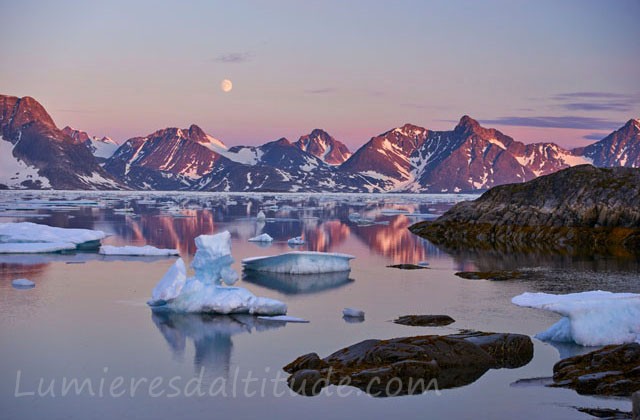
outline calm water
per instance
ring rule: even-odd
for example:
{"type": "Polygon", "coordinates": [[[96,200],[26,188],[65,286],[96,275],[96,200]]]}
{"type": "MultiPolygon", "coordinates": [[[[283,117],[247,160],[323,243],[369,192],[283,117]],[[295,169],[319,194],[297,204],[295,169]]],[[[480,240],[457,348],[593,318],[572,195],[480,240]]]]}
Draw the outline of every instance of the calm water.
{"type": "Polygon", "coordinates": [[[314,351],[323,357],[338,349],[368,338],[387,338],[428,333],[445,334],[464,329],[535,334],[558,320],[556,315],[512,306],[510,298],[525,291],[567,292],[598,289],[640,292],[638,261],[529,255],[449,254],[408,232],[409,224],[441,214],[456,201],[470,197],[450,195],[375,196],[317,195],[260,195],[100,193],[30,193],[0,192],[0,222],[29,221],[59,226],[99,229],[112,234],[104,243],[176,247],[188,263],[195,251],[193,237],[229,229],[233,237],[234,267],[239,271],[242,257],[277,254],[291,250],[285,240],[303,234],[308,244],[295,249],[342,252],[355,255],[349,276],[320,276],[302,281],[280,276],[245,278],[238,283],[258,295],[286,301],[290,314],[310,320],[309,324],[278,324],[247,317],[218,317],[154,315],[145,304],[152,288],[176,259],[104,258],[95,254],[0,256],[0,418],[105,418],[282,418],[409,418],[576,419],[589,417],[575,410],[575,406],[631,409],[628,400],[585,398],[572,391],[516,382],[523,379],[551,376],[553,364],[563,355],[579,353],[583,348],[558,348],[535,340],[535,358],[525,367],[511,370],[490,370],[473,384],[459,388],[395,398],[373,398],[349,388],[330,387],[314,398],[293,395],[282,381],[286,376],[280,368],[300,355],[314,351]],[[462,280],[453,274],[460,270],[517,269],[535,272],[535,279],[501,282],[462,280]],[[390,320],[404,314],[441,314],[451,315],[457,322],[442,328],[417,328],[393,324],[390,320]],[[90,382],[94,396],[85,387],[80,394],[61,395],[61,381],[76,378],[90,382]],[[367,319],[361,323],[345,323],[340,312],[346,305],[364,309],[367,319]],[[385,267],[390,264],[429,261],[431,269],[407,271],[385,267]],[[17,290],[11,287],[11,279],[26,277],[38,283],[34,290],[17,290]],[[275,238],[274,244],[264,248],[246,240],[264,231],[275,238]],[[376,223],[359,227],[347,218],[354,211],[376,223]],[[254,219],[259,209],[269,207],[265,224],[254,219]],[[126,383],[109,392],[119,376],[126,383]],[[421,215],[397,214],[400,210],[421,215]],[[55,397],[46,391],[51,384],[55,397]],[[16,392],[36,395],[15,396],[16,392]]]}

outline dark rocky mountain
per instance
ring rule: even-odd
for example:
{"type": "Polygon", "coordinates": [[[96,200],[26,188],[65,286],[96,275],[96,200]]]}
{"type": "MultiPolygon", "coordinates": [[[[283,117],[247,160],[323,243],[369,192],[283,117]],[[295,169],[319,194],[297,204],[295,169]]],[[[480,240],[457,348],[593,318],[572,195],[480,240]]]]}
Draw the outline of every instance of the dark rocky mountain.
{"type": "Polygon", "coordinates": [[[107,136],[101,138],[93,136],[93,137],[84,131],[78,130],[68,126],[66,126],[61,131],[72,139],[76,143],[84,144],[92,153],[98,162],[103,162],[114,154],[120,145],[107,136]]]}
{"type": "Polygon", "coordinates": [[[579,165],[523,183],[498,186],[491,189],[475,200],[457,204],[435,221],[419,223],[410,227],[411,231],[436,243],[452,249],[486,249],[495,248],[507,251],[525,251],[540,250],[572,252],[580,251],[605,253],[610,252],[620,255],[619,247],[630,253],[640,254],[640,169],[619,167],[615,168],[597,168],[590,165],[579,165]]]}
{"type": "Polygon", "coordinates": [[[520,183],[573,166],[592,162],[597,166],[640,166],[640,120],[632,120],[603,140],[583,148],[567,150],[553,143],[524,144],[494,129],[485,128],[468,116],[464,116],[452,131],[435,131],[409,124],[388,131],[373,138],[354,153],[323,130],[317,129],[293,143],[284,138],[258,146],[237,146],[229,148],[194,124],[187,129],[165,128],[147,136],[129,139],[118,147],[111,139],[91,137],[85,132],[67,127],[60,131],[42,106],[33,99],[0,96],[2,130],[0,187],[19,188],[122,188],[172,190],[251,191],[422,192],[478,192],[500,184],[520,183]]]}
{"type": "Polygon", "coordinates": [[[577,152],[592,160],[594,166],[601,167],[614,167],[618,166],[631,167],[640,167],[640,119],[631,119],[622,127],[600,141],[584,148],[576,150],[577,152]]]}
{"type": "Polygon", "coordinates": [[[2,164],[0,170],[0,183],[11,188],[23,188],[38,189],[43,188],[66,189],[120,189],[126,187],[103,169],[85,145],[77,142],[57,128],[53,120],[41,104],[31,97],[20,98],[12,96],[0,95],[0,157],[2,164]]]}
{"type": "Polygon", "coordinates": [[[300,137],[298,141],[294,143],[296,147],[319,158],[324,162],[331,165],[339,165],[343,163],[352,155],[347,146],[337,140],[321,129],[315,129],[310,134],[300,137]]]}

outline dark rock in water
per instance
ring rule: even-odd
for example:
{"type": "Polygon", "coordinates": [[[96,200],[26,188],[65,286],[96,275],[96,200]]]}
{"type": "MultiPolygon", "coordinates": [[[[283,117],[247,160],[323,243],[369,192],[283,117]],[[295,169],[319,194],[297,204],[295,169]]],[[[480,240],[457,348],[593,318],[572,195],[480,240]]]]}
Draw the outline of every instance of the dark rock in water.
{"type": "Polygon", "coordinates": [[[387,268],[394,268],[408,270],[428,269],[430,268],[422,265],[410,264],[396,264],[394,265],[388,265],[387,268]]]}
{"type": "Polygon", "coordinates": [[[566,387],[574,389],[580,394],[593,395],[622,396],[631,396],[633,392],[640,391],[640,344],[636,343],[613,345],[585,354],[564,359],[554,365],[553,386],[558,387],[566,387]]]}
{"type": "Polygon", "coordinates": [[[402,325],[413,326],[423,326],[427,327],[440,326],[446,326],[456,321],[448,315],[406,315],[398,318],[393,321],[394,323],[402,325]]]}
{"type": "Polygon", "coordinates": [[[354,386],[374,396],[383,397],[423,393],[430,389],[443,389],[467,385],[478,379],[489,369],[521,367],[533,358],[533,343],[528,336],[513,334],[468,332],[446,336],[431,335],[380,340],[374,339],[366,340],[340,350],[323,359],[314,353],[302,356],[283,368],[291,375],[288,382],[294,391],[306,395],[317,395],[322,387],[332,384],[354,386]]]}
{"type": "Polygon", "coordinates": [[[537,178],[526,183],[505,185],[493,188],[474,201],[457,204],[435,221],[420,222],[410,227],[412,232],[448,249],[494,249],[506,252],[560,252],[574,254],[583,253],[640,255],[640,169],[628,168],[596,168],[589,165],[582,165],[537,178]]]}
{"type": "Polygon", "coordinates": [[[589,415],[598,418],[611,420],[624,419],[632,419],[632,412],[625,412],[617,409],[597,408],[579,407],[575,407],[578,411],[589,415]]]}
{"type": "Polygon", "coordinates": [[[466,279],[474,280],[483,279],[495,281],[502,281],[516,279],[520,278],[522,275],[522,273],[517,271],[488,271],[484,272],[458,272],[454,274],[457,276],[466,279]]]}

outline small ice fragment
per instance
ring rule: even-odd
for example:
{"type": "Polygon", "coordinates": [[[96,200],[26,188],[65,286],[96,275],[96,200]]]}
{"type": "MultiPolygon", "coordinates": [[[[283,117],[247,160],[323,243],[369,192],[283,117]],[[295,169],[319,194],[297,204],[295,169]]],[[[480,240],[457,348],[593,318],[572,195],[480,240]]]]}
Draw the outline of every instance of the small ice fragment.
{"type": "Polygon", "coordinates": [[[343,309],[343,316],[345,317],[360,318],[364,318],[365,316],[365,312],[359,309],[353,308],[348,307],[343,309]]]}
{"type": "Polygon", "coordinates": [[[430,265],[429,262],[425,261],[421,261],[416,265],[424,267],[428,267],[430,265]]]}
{"type": "Polygon", "coordinates": [[[256,218],[257,221],[263,221],[267,218],[266,217],[265,213],[262,210],[258,212],[256,218]]]}
{"type": "Polygon", "coordinates": [[[298,237],[291,238],[288,240],[288,244],[291,245],[304,245],[305,243],[304,238],[303,240],[302,236],[296,236],[298,237]]]}
{"type": "Polygon", "coordinates": [[[14,288],[23,289],[31,288],[35,287],[35,283],[34,282],[27,279],[22,278],[20,279],[16,279],[12,281],[12,285],[14,288]]]}
{"type": "Polygon", "coordinates": [[[284,322],[301,323],[309,323],[310,321],[301,318],[290,316],[284,315],[281,315],[277,316],[259,316],[258,318],[263,320],[276,321],[284,322]]]}
{"type": "Polygon", "coordinates": [[[263,234],[248,239],[249,242],[272,242],[273,240],[273,238],[269,235],[267,233],[263,233],[263,234]]]}

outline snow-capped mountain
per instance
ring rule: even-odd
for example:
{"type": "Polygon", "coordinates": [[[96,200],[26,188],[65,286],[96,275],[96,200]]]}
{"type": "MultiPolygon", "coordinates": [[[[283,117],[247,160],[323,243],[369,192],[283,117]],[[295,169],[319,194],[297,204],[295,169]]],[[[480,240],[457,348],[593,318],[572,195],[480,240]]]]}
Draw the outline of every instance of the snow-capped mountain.
{"type": "Polygon", "coordinates": [[[346,145],[331,136],[323,130],[319,129],[315,129],[309,134],[301,137],[293,144],[298,148],[319,158],[324,162],[331,165],[339,165],[346,161],[352,154],[346,145]]]}
{"type": "Polygon", "coordinates": [[[57,128],[53,120],[41,104],[31,97],[20,98],[13,96],[0,95],[0,184],[10,188],[23,188],[38,189],[43,188],[66,189],[120,189],[126,187],[102,168],[85,145],[77,142],[57,128]]]}
{"type": "Polygon", "coordinates": [[[194,124],[186,129],[182,129],[173,127],[159,130],[145,137],[136,137],[125,141],[105,163],[105,169],[134,188],[167,190],[191,188],[197,180],[211,173],[216,166],[233,165],[233,162],[220,154],[226,152],[226,146],[218,140],[206,134],[201,128],[194,124]]]}
{"type": "Polygon", "coordinates": [[[372,138],[352,155],[347,147],[324,131],[317,129],[293,143],[284,138],[257,146],[229,147],[194,124],[185,129],[165,128],[143,137],[133,137],[118,147],[111,139],[90,137],[86,132],[66,127],[60,131],[43,107],[31,97],[20,98],[0,95],[0,188],[108,189],[121,188],[160,190],[238,191],[381,192],[466,192],[481,191],[500,184],[519,183],[572,166],[589,163],[599,166],[640,167],[640,120],[632,120],[606,138],[587,147],[568,150],[553,143],[524,144],[494,129],[485,128],[472,118],[464,116],[452,131],[434,131],[408,123],[372,138]]]}
{"type": "Polygon", "coordinates": [[[62,132],[70,137],[74,142],[84,144],[96,158],[100,163],[112,156],[119,147],[118,143],[106,136],[101,138],[94,136],[90,136],[84,131],[67,126],[62,129],[62,132]]]}
{"type": "Polygon", "coordinates": [[[640,167],[640,119],[631,119],[625,125],[602,140],[577,151],[593,162],[594,166],[603,167],[613,167],[617,166],[632,167],[640,167]]]}

